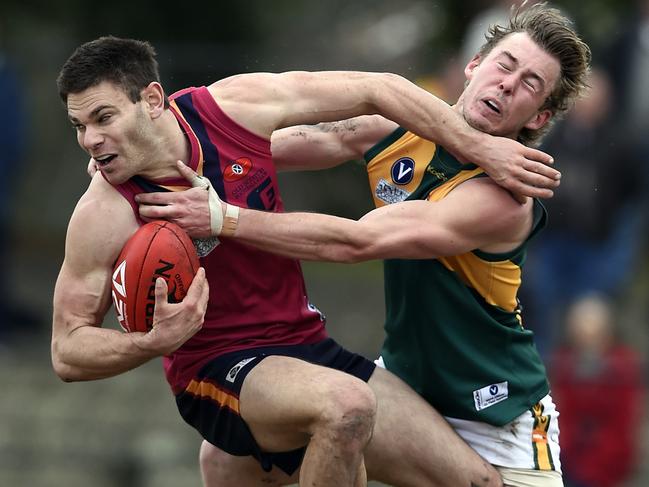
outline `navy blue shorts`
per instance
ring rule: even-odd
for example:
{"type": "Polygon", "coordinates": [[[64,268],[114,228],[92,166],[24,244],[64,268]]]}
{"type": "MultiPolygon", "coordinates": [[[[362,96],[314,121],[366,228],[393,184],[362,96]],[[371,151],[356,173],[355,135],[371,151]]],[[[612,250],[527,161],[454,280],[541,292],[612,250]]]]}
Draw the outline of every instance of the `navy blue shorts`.
{"type": "Polygon", "coordinates": [[[239,413],[239,395],[245,377],[265,357],[275,355],[293,357],[315,364],[343,371],[367,382],[375,369],[375,364],[361,356],[348,351],[343,348],[332,339],[329,338],[315,344],[256,348],[229,353],[218,357],[204,366],[183,392],[176,396],[177,405],[181,415],[185,421],[199,431],[206,440],[229,454],[240,456],[252,455],[259,461],[263,469],[268,472],[275,465],[290,476],[299,468],[306,446],[293,451],[273,453],[262,451],[239,413]]]}

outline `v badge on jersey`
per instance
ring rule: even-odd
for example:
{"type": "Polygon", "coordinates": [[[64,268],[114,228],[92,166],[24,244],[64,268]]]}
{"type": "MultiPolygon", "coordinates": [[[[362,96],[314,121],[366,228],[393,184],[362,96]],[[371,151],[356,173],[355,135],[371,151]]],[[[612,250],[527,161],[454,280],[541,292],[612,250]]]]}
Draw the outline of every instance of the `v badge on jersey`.
{"type": "Polygon", "coordinates": [[[508,398],[508,381],[490,385],[474,391],[473,395],[476,411],[480,411],[505,400],[508,398]]]}
{"type": "Polygon", "coordinates": [[[391,175],[392,179],[396,184],[401,185],[405,185],[411,182],[414,176],[414,170],[415,164],[413,159],[406,157],[404,157],[397,160],[392,166],[391,171],[391,175]]]}

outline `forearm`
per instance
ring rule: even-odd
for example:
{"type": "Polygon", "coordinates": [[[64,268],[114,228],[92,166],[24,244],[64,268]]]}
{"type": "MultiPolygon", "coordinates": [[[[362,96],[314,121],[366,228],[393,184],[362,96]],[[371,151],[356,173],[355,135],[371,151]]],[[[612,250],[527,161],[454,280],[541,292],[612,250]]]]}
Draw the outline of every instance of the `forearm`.
{"type": "MultiPolygon", "coordinates": [[[[60,378],[66,381],[79,381],[100,379],[115,376],[137,367],[158,355],[146,347],[145,333],[125,333],[112,329],[107,329],[94,326],[78,326],[68,333],[64,334],[53,333],[52,346],[52,359],[54,370],[60,378]]],[[[53,326],[57,329],[57,322],[53,326]]]]}
{"type": "Polygon", "coordinates": [[[234,236],[237,240],[266,251],[298,259],[350,263],[368,259],[368,243],[371,238],[369,230],[360,231],[360,222],[343,218],[313,213],[271,213],[245,209],[241,209],[237,228],[234,236]]]}
{"type": "Polygon", "coordinates": [[[316,125],[303,125],[286,128],[273,132],[271,139],[271,147],[274,163],[278,171],[317,170],[331,168],[358,157],[348,146],[342,143],[344,131],[352,133],[356,130],[357,121],[353,120],[346,121],[321,123],[316,125]]]}
{"type": "Polygon", "coordinates": [[[375,92],[373,104],[381,115],[396,122],[405,128],[422,137],[440,144],[456,155],[467,157],[473,155],[471,151],[474,146],[488,136],[468,125],[464,118],[445,102],[423,89],[418,87],[401,76],[386,74],[381,80],[382,88],[375,92]],[[385,93],[392,93],[394,96],[385,96],[385,93]]]}

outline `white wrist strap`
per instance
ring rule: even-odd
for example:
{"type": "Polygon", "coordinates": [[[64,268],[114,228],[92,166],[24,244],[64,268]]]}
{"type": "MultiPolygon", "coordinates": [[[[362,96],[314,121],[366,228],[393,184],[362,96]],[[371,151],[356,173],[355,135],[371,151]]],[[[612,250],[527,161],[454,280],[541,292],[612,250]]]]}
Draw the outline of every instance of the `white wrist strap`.
{"type": "Polygon", "coordinates": [[[211,184],[207,184],[206,188],[208,192],[208,201],[210,213],[210,221],[211,233],[214,237],[220,235],[223,227],[223,213],[221,200],[211,184]]]}
{"type": "Polygon", "coordinates": [[[195,175],[191,182],[193,187],[204,187],[208,192],[208,202],[210,214],[210,224],[212,236],[220,236],[218,235],[231,236],[234,234],[237,227],[239,214],[239,207],[222,202],[219,196],[206,177],[195,175]],[[222,205],[225,205],[225,218],[224,215],[222,205]]]}

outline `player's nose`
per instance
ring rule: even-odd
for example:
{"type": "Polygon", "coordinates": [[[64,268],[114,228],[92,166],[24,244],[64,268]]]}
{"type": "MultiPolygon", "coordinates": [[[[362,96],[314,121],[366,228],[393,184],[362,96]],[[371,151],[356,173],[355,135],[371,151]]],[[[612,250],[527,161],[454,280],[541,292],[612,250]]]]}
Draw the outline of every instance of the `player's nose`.
{"type": "Polygon", "coordinates": [[[91,153],[99,147],[104,141],[104,135],[100,131],[95,128],[91,126],[87,126],[81,136],[80,142],[82,146],[86,150],[91,153]]]}
{"type": "Polygon", "coordinates": [[[511,74],[505,76],[500,80],[499,87],[505,94],[510,94],[514,91],[517,81],[515,75],[511,74]]]}

